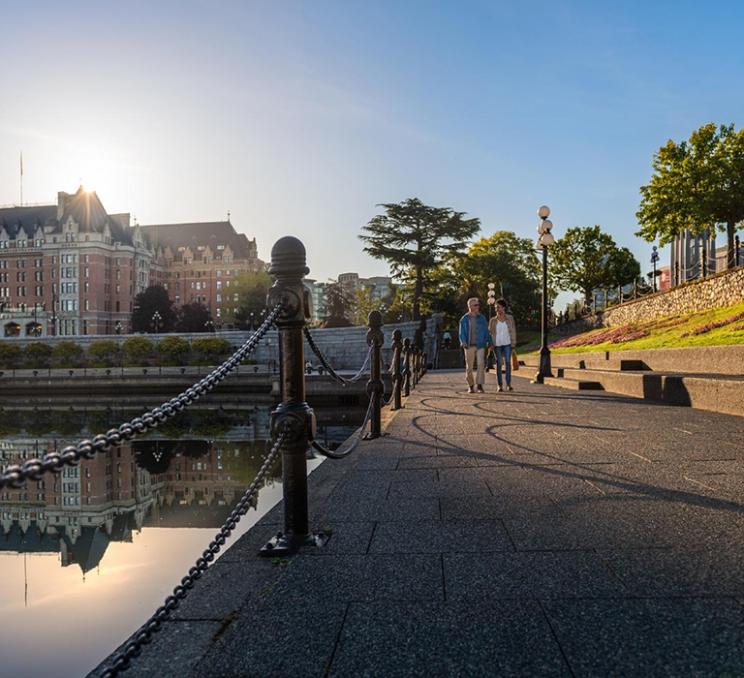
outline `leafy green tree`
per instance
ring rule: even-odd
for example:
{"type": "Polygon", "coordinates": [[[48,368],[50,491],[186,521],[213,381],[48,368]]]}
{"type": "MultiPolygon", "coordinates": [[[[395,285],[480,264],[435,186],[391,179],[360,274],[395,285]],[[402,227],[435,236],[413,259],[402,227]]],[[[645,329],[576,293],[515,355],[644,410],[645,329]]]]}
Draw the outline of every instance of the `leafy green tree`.
{"type": "Polygon", "coordinates": [[[5,341],[0,342],[0,368],[5,369],[19,369],[21,366],[21,349],[19,345],[5,341]]]}
{"type": "Polygon", "coordinates": [[[322,327],[342,327],[351,326],[353,322],[348,318],[353,315],[354,305],[354,300],[341,283],[331,281],[326,285],[325,292],[325,300],[319,316],[323,317],[322,327]]]}
{"type": "Polygon", "coordinates": [[[379,310],[380,304],[372,297],[372,290],[368,287],[361,287],[355,291],[354,298],[354,307],[353,316],[355,325],[367,325],[369,313],[374,310],[379,310]]]}
{"type": "Polygon", "coordinates": [[[454,298],[460,314],[464,312],[467,298],[477,296],[484,305],[482,311],[485,315],[490,310],[485,306],[488,293],[488,283],[494,283],[497,297],[503,293],[517,322],[523,324],[529,321],[540,311],[541,266],[535,250],[534,240],[517,237],[512,231],[498,231],[490,236],[484,237],[471,245],[466,256],[453,259],[442,276],[442,292],[449,286],[450,298],[454,298]]]}
{"type": "Polygon", "coordinates": [[[258,319],[260,312],[266,308],[266,301],[268,292],[272,284],[271,276],[265,272],[243,272],[231,281],[227,282],[223,290],[223,295],[226,300],[222,303],[229,308],[235,308],[234,314],[226,316],[240,329],[247,329],[250,323],[251,313],[253,313],[254,322],[258,319]]]}
{"type": "Polygon", "coordinates": [[[84,353],[82,347],[74,341],[61,341],[53,346],[51,355],[52,365],[56,367],[67,368],[80,367],[83,363],[83,359],[84,353]]]}
{"type": "Polygon", "coordinates": [[[556,286],[561,289],[583,293],[586,306],[591,306],[593,291],[598,288],[624,285],[634,281],[640,275],[640,265],[626,248],[618,248],[612,237],[608,234],[602,232],[599,224],[592,227],[572,227],[549,249],[549,271],[556,286]]]}
{"type": "Polygon", "coordinates": [[[359,237],[366,245],[363,250],[375,258],[387,261],[394,276],[412,287],[412,305],[413,319],[420,319],[422,297],[432,284],[432,272],[448,255],[460,252],[480,228],[480,222],[477,218],[465,219],[465,212],[457,212],[451,209],[427,206],[415,197],[399,203],[381,204],[386,213],[374,216],[363,229],[364,233],[359,237]]]}
{"type": "Polygon", "coordinates": [[[143,292],[137,294],[134,301],[132,317],[132,332],[155,332],[156,323],[152,320],[156,312],[161,316],[157,326],[158,332],[170,332],[174,328],[177,316],[167,292],[162,286],[154,285],[149,287],[143,292]]]}
{"type": "Polygon", "coordinates": [[[154,346],[153,342],[146,338],[137,336],[127,338],[122,344],[122,352],[125,366],[148,366],[154,351],[154,346]]]}
{"type": "Polygon", "coordinates": [[[50,345],[38,342],[33,342],[26,345],[24,352],[24,357],[26,366],[33,369],[45,369],[50,367],[51,361],[52,348],[50,345]]]}
{"type": "Polygon", "coordinates": [[[192,340],[191,348],[197,364],[202,365],[215,365],[220,363],[229,354],[231,347],[230,343],[222,337],[205,337],[192,340]]]}
{"type": "Polygon", "coordinates": [[[178,318],[176,324],[176,331],[187,333],[195,333],[211,331],[214,327],[210,312],[204,304],[197,302],[193,302],[182,305],[178,311],[178,318]]]}
{"type": "Polygon", "coordinates": [[[744,130],[736,131],[732,125],[718,127],[711,122],[693,132],[688,140],[677,143],[670,140],[658,150],[653,159],[653,174],[649,184],[641,187],[641,204],[636,216],[642,229],[636,234],[650,241],[658,240],[662,246],[686,229],[698,234],[709,228],[713,232],[718,229],[727,231],[728,268],[735,266],[735,237],[737,225],[744,220],[744,130]]]}
{"type": "Polygon", "coordinates": [[[191,349],[189,343],[181,337],[175,336],[170,336],[161,340],[157,345],[157,351],[159,355],[161,364],[168,366],[178,366],[188,364],[188,360],[191,349]]]}
{"type": "Polygon", "coordinates": [[[88,358],[91,365],[95,367],[110,367],[119,364],[120,352],[118,343],[112,340],[99,340],[91,343],[88,348],[88,358]]]}

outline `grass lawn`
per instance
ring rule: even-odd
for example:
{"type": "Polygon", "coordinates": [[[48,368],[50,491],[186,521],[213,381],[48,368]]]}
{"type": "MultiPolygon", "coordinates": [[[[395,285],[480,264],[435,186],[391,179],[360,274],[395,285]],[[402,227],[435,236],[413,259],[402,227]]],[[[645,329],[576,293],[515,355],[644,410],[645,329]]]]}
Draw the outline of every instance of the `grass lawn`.
{"type": "Polygon", "coordinates": [[[692,314],[673,316],[650,321],[594,330],[554,341],[550,343],[551,352],[562,353],[571,353],[608,350],[612,351],[718,345],[744,344],[744,302],[733,306],[697,312],[692,314]]]}

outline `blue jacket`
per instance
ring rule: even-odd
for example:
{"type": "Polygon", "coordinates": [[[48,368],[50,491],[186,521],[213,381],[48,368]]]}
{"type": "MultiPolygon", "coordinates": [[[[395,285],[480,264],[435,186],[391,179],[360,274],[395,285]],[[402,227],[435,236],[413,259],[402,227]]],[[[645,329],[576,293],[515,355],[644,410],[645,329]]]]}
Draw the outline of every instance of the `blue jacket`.
{"type": "MultiPolygon", "coordinates": [[[[482,314],[476,315],[476,336],[477,348],[485,348],[493,344],[492,339],[488,330],[488,322],[482,314]]],[[[461,344],[467,346],[469,343],[470,319],[469,314],[464,314],[460,320],[459,327],[459,339],[461,344]]]]}

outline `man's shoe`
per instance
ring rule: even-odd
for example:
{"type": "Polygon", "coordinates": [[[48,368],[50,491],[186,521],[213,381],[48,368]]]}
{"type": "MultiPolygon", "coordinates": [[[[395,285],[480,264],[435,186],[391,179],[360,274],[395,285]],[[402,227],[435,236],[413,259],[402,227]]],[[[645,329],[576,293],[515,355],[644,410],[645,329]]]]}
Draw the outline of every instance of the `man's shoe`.
{"type": "Polygon", "coordinates": [[[500,384],[497,388],[497,392],[503,392],[504,389],[503,388],[500,384]]]}
{"type": "Polygon", "coordinates": [[[477,390],[479,393],[483,393],[484,391],[484,389],[482,385],[479,385],[477,386],[477,390]]]}
{"type": "Polygon", "coordinates": [[[471,393],[475,393],[474,387],[470,386],[468,388],[468,393],[473,394],[471,393]]]}
{"type": "Polygon", "coordinates": [[[508,385],[507,388],[507,390],[511,392],[512,391],[514,390],[512,386],[510,385],[508,385]]]}

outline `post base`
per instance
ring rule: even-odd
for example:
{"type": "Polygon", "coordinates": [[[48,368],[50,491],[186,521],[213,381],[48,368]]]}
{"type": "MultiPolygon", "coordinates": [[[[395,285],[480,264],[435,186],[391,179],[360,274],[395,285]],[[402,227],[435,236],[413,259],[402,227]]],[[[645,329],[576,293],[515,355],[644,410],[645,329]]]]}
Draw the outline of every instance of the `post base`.
{"type": "Polygon", "coordinates": [[[282,557],[292,555],[296,553],[303,548],[308,547],[323,547],[331,537],[331,533],[313,533],[305,535],[292,535],[279,532],[266,543],[259,551],[259,555],[263,557],[282,557]]]}
{"type": "Polygon", "coordinates": [[[544,375],[539,372],[531,379],[531,383],[536,384],[540,384],[544,383],[544,375]]]}
{"type": "Polygon", "coordinates": [[[372,432],[368,432],[366,433],[365,433],[362,439],[365,440],[371,440],[379,438],[384,436],[388,434],[384,433],[374,434],[372,432]]]}

